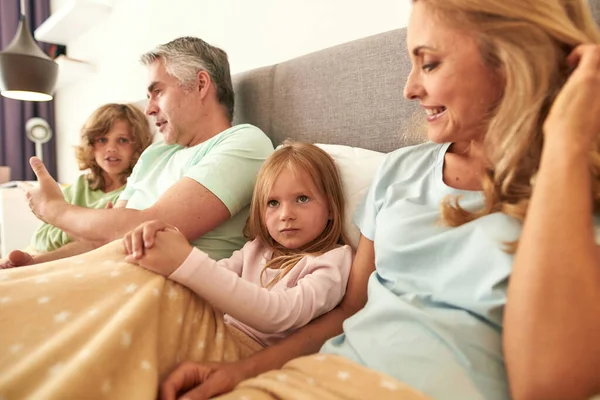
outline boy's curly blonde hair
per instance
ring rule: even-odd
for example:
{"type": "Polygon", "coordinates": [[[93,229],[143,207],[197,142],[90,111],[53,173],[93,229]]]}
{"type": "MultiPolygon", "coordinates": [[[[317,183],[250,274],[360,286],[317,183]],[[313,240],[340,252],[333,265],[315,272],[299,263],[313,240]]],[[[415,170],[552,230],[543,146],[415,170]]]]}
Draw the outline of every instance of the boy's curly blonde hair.
{"type": "Polygon", "coordinates": [[[128,168],[121,173],[121,183],[125,183],[127,178],[131,173],[133,168],[142,152],[152,143],[152,134],[147,120],[143,112],[134,106],[129,104],[123,104],[111,103],[102,106],[95,110],[87,120],[82,128],[80,136],[80,143],[76,148],[76,156],[80,170],[90,169],[90,173],[86,177],[92,190],[105,190],[106,186],[101,167],[96,163],[94,155],[94,144],[97,139],[107,134],[110,130],[115,122],[119,121],[123,121],[128,124],[130,133],[133,141],[134,152],[128,168]]]}

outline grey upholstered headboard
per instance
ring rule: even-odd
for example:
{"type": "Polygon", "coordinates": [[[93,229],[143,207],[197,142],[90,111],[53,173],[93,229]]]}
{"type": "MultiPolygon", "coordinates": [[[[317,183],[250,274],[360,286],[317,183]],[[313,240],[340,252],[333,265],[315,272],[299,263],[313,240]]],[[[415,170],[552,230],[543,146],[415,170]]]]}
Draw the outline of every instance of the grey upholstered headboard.
{"type": "Polygon", "coordinates": [[[315,142],[342,144],[388,152],[401,146],[421,142],[423,138],[402,136],[404,131],[413,131],[406,126],[412,120],[411,116],[417,109],[417,105],[406,101],[402,95],[404,82],[409,72],[410,65],[405,48],[405,29],[395,30],[347,43],[306,55],[283,63],[246,72],[235,76],[236,108],[235,122],[251,122],[265,131],[277,145],[286,138],[315,142]]]}
{"type": "MultiPolygon", "coordinates": [[[[236,93],[236,111],[234,123],[249,122],[261,127],[277,145],[286,138],[313,142],[341,144],[388,152],[403,146],[422,142],[425,138],[415,127],[417,104],[403,99],[403,87],[409,72],[410,63],[405,46],[405,29],[399,29],[354,41],[300,57],[286,62],[237,74],[234,78],[234,89],[236,93]]],[[[589,0],[596,19],[600,25],[600,0],[589,0]]]]}

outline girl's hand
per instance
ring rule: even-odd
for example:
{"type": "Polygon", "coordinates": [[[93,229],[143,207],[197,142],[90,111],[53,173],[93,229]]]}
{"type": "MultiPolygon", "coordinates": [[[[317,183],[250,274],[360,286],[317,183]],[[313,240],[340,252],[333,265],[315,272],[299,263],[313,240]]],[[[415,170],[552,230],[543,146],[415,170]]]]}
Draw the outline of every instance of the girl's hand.
{"type": "Polygon", "coordinates": [[[154,244],[155,237],[157,232],[169,229],[177,231],[177,228],[160,220],[155,220],[153,221],[145,222],[141,224],[133,230],[125,235],[122,241],[123,251],[128,255],[132,255],[135,260],[139,259],[143,256],[145,249],[150,249],[154,244]]]}
{"type": "Polygon", "coordinates": [[[185,260],[192,250],[192,246],[188,242],[186,237],[182,234],[173,226],[161,221],[152,221],[142,224],[131,232],[125,235],[122,243],[125,253],[128,254],[125,260],[167,277],[173,273],[185,260]]]}
{"type": "Polygon", "coordinates": [[[584,44],[575,48],[567,58],[567,62],[574,70],[556,98],[543,127],[546,138],[552,140],[556,138],[561,139],[561,144],[567,144],[571,149],[574,145],[577,150],[587,153],[594,145],[600,132],[600,44],[584,44]]]}
{"type": "Polygon", "coordinates": [[[159,400],[174,400],[182,398],[181,396],[187,400],[206,400],[218,395],[229,392],[234,389],[236,385],[246,378],[241,362],[227,363],[204,363],[206,364],[193,363],[188,361],[183,363],[179,366],[165,379],[160,388],[159,400]]]}

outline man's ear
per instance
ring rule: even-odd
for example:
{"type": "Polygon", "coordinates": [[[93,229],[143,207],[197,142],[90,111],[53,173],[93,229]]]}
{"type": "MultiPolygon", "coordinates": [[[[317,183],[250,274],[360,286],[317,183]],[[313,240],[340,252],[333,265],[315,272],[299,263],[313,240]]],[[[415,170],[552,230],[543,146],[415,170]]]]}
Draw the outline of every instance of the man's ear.
{"type": "Polygon", "coordinates": [[[212,84],[210,76],[206,71],[199,71],[197,74],[196,88],[200,93],[202,98],[204,98],[208,92],[209,89],[212,84]]]}

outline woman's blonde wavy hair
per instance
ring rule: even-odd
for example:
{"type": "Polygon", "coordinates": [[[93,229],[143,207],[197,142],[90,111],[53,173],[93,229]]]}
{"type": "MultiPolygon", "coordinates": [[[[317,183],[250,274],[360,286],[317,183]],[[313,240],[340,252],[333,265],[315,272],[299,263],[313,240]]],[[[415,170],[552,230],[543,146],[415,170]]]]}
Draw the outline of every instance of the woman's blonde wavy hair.
{"type": "Polygon", "coordinates": [[[133,105],[110,103],[100,107],[93,112],[82,127],[80,135],[80,144],[75,147],[79,170],[90,170],[86,177],[92,190],[105,190],[106,184],[101,168],[94,159],[94,144],[97,139],[106,135],[116,121],[125,121],[128,125],[133,142],[134,152],[129,167],[120,174],[121,184],[125,183],[141,154],[152,142],[152,134],[147,120],[143,112],[133,105]]]}
{"type": "Polygon", "coordinates": [[[280,273],[263,287],[270,288],[279,281],[306,255],[317,256],[325,253],[341,245],[349,243],[343,229],[345,220],[344,210],[345,202],[340,175],[333,160],[325,151],[314,145],[307,143],[287,141],[265,161],[258,173],[250,208],[250,214],[244,230],[245,236],[250,240],[258,239],[269,250],[273,252],[271,260],[267,262],[261,273],[261,282],[266,269],[279,269],[280,273]],[[311,178],[316,188],[326,200],[331,216],[323,232],[313,241],[298,249],[289,249],[276,242],[269,234],[266,226],[265,215],[270,192],[277,177],[285,168],[291,168],[294,172],[303,171],[311,178]]]}
{"type": "MultiPolygon", "coordinates": [[[[586,43],[600,43],[600,31],[593,18],[585,0],[412,0],[425,3],[445,22],[451,26],[476,36],[483,59],[492,68],[498,70],[504,80],[503,95],[487,124],[484,142],[485,153],[490,166],[486,172],[482,184],[485,197],[485,207],[477,212],[469,212],[460,207],[456,198],[446,199],[441,206],[442,219],[451,226],[458,226],[491,213],[500,211],[524,222],[540,160],[543,144],[543,125],[554,100],[572,71],[565,59],[576,46],[586,43]]],[[[598,141],[591,158],[592,183],[595,209],[600,211],[600,141],[598,141]]],[[[516,251],[516,242],[509,247],[510,252],[516,251]]]]}

